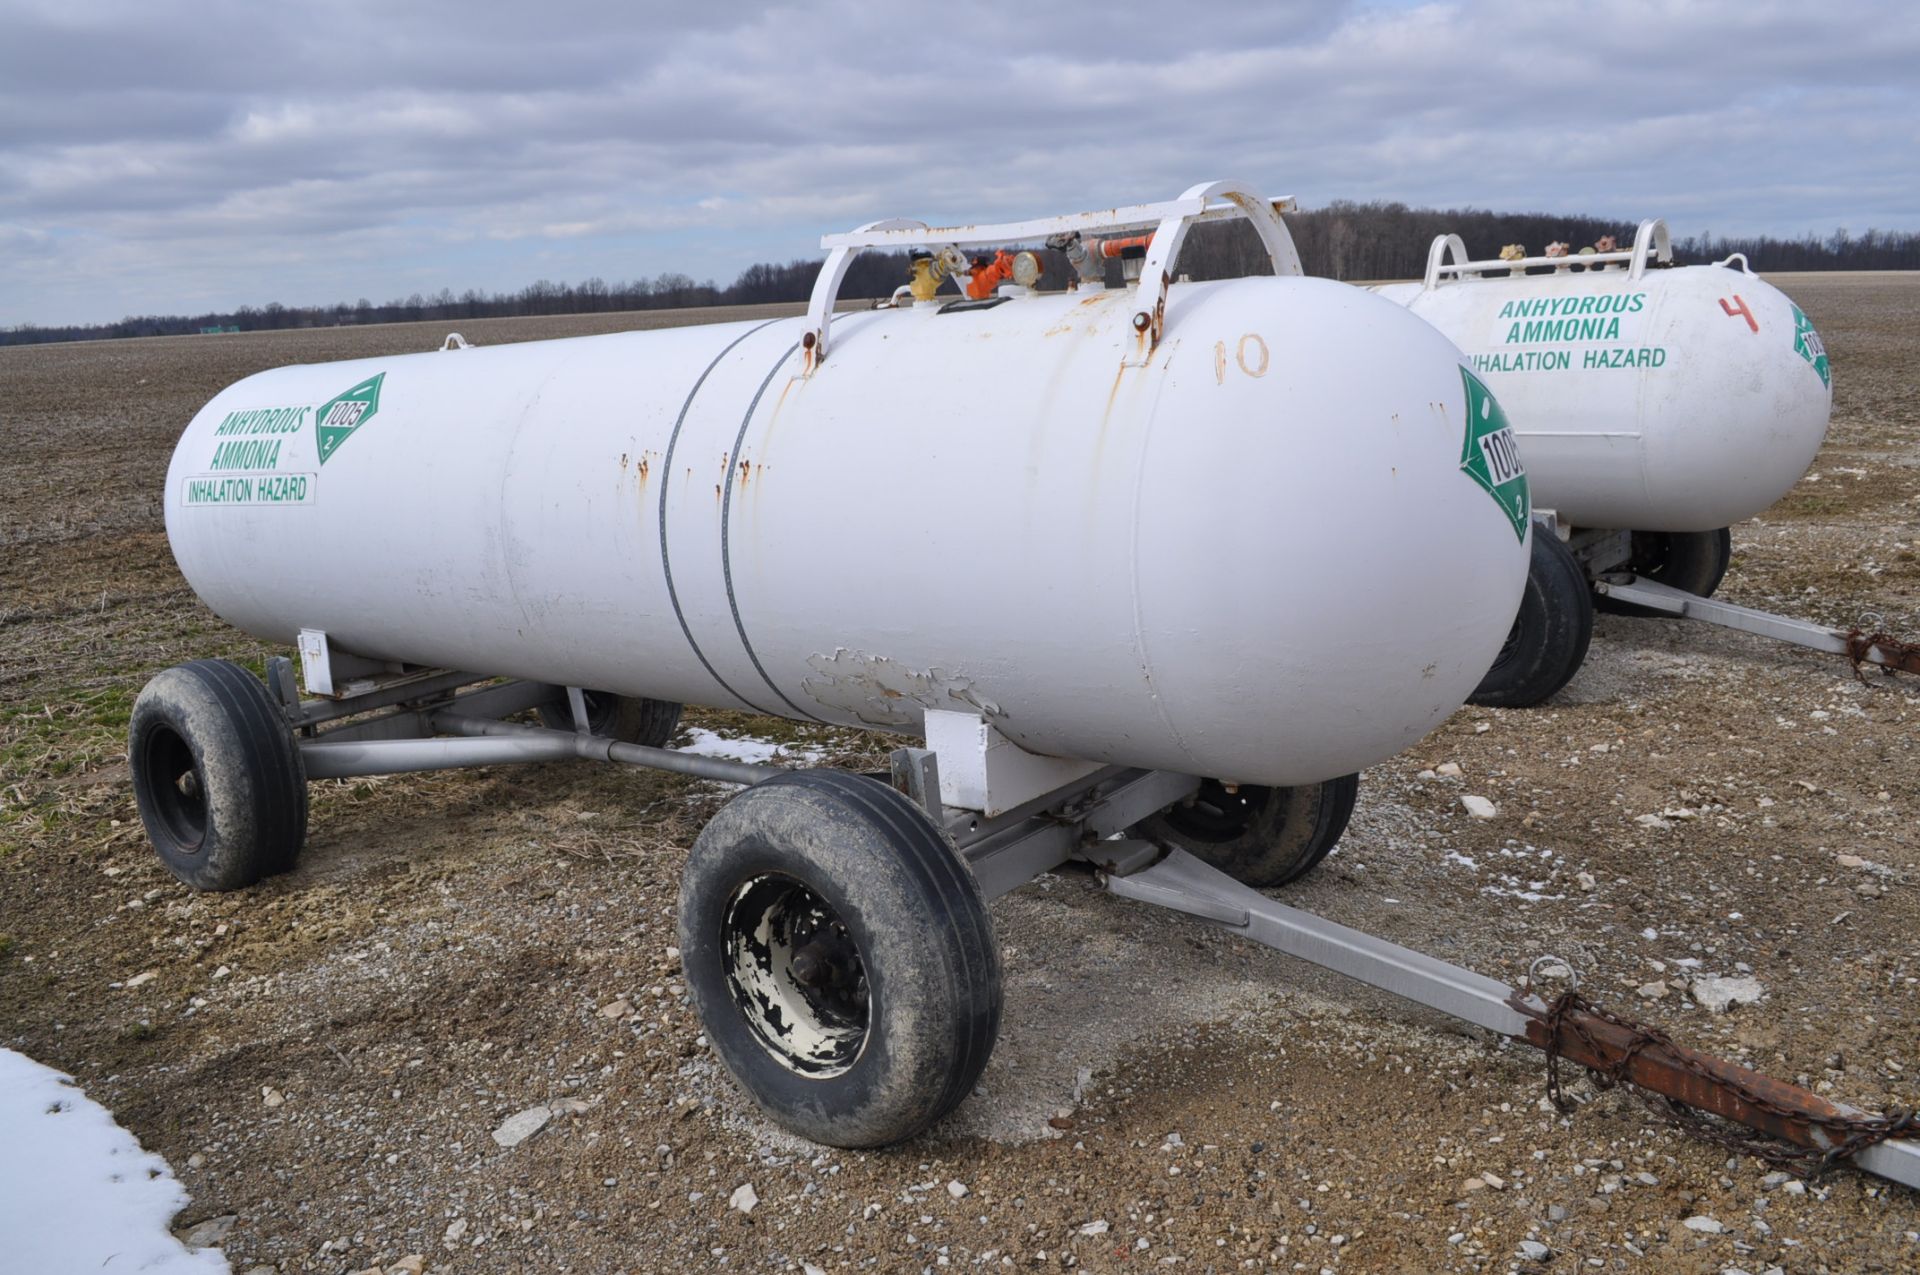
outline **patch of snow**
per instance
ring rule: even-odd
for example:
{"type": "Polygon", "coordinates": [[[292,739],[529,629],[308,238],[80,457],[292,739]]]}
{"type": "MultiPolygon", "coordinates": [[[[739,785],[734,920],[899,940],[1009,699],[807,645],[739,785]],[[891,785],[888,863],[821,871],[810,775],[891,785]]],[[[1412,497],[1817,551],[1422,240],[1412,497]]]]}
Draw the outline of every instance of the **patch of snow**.
{"type": "Polygon", "coordinates": [[[1750,977],[1695,976],[1689,988],[1694,999],[1711,1012],[1718,1014],[1727,1012],[1732,1005],[1758,1003],[1764,994],[1764,989],[1757,979],[1750,977]]]}
{"type": "Polygon", "coordinates": [[[190,1199],[161,1156],[143,1150],[132,1134],[119,1127],[108,1110],[89,1099],[67,1077],[16,1052],[0,1048],[0,1235],[5,1235],[8,1267],[24,1271],[138,1271],[166,1275],[225,1275],[230,1269],[224,1255],[214,1248],[189,1250],[167,1229],[173,1217],[190,1199]]]}
{"type": "Polygon", "coordinates": [[[1539,888],[1547,883],[1534,882],[1531,889],[1511,888],[1504,888],[1500,886],[1486,886],[1481,888],[1480,893],[1494,897],[1512,897],[1528,903],[1536,903],[1546,901],[1564,901],[1567,895],[1545,893],[1539,888]]]}
{"type": "Polygon", "coordinates": [[[1475,859],[1452,850],[1448,850],[1443,857],[1443,860],[1460,864],[1471,870],[1477,870],[1479,865],[1475,859]]]}
{"type": "Polygon", "coordinates": [[[684,741],[674,745],[676,750],[697,755],[724,758],[756,764],[787,762],[809,765],[823,760],[827,754],[819,749],[789,750],[787,746],[752,736],[724,736],[701,727],[688,727],[684,741]]]}

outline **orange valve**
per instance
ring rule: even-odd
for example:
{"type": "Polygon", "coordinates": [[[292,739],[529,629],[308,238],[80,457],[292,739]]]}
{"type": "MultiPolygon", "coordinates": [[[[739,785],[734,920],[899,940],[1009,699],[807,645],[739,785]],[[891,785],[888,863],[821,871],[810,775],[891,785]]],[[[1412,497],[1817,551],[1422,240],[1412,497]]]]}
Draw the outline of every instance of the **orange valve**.
{"type": "Polygon", "coordinates": [[[1004,250],[998,250],[991,262],[984,258],[976,258],[966,290],[969,297],[976,300],[983,300],[993,296],[999,284],[1011,278],[1014,272],[1013,257],[1004,250]]]}
{"type": "Polygon", "coordinates": [[[1151,243],[1153,236],[1149,234],[1131,237],[1107,239],[1100,242],[1099,251],[1102,256],[1110,259],[1124,257],[1128,249],[1139,248],[1143,252],[1151,243]]]}

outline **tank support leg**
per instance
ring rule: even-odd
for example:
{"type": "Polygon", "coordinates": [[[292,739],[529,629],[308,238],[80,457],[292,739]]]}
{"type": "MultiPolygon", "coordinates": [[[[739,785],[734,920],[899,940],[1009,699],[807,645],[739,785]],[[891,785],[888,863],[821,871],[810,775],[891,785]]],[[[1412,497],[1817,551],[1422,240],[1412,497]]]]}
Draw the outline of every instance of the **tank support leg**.
{"type": "Polygon", "coordinates": [[[1626,581],[1604,579],[1596,583],[1596,591],[1614,599],[1674,615],[1778,640],[1819,651],[1846,656],[1857,663],[1872,663],[1896,672],[1920,673],[1920,647],[1883,634],[1867,635],[1858,630],[1841,630],[1696,595],[1645,579],[1631,578],[1626,581]]]}
{"type": "MultiPolygon", "coordinates": [[[[1107,888],[1117,895],[1187,913],[1314,964],[1603,1073],[1612,1074],[1686,1106],[1764,1132],[1820,1157],[1831,1154],[1857,1133],[1885,1128],[1889,1122],[1679,1045],[1572,1000],[1557,1013],[1539,997],[1393,943],[1273,901],[1176,849],[1146,868],[1103,874],[1107,888]]],[[[1920,1187],[1920,1141],[1892,1136],[1849,1153],[1859,1168],[1911,1187],[1920,1187]]]]}

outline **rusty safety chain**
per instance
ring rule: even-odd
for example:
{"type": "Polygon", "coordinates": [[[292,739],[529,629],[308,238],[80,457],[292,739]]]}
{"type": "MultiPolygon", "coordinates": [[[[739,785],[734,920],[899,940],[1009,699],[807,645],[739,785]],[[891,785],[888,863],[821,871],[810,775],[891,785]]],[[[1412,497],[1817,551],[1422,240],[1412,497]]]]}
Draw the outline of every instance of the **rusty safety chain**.
{"type": "Polygon", "coordinates": [[[1863,684],[1867,684],[1864,668],[1872,651],[1878,647],[1887,661],[1878,666],[1883,675],[1891,676],[1903,667],[1910,669],[1920,666],[1920,643],[1909,642],[1882,631],[1869,634],[1856,627],[1845,633],[1846,654],[1852,665],[1853,673],[1863,684]]]}
{"type": "Polygon", "coordinates": [[[1564,1115],[1579,1105],[1565,1095],[1561,1077],[1561,1042],[1570,1035],[1598,1057],[1607,1053],[1577,1016],[1586,1014],[1632,1033],[1632,1040],[1607,1070],[1587,1069],[1593,1084],[1602,1091],[1624,1087],[1681,1131],[1792,1171],[1804,1180],[1816,1181],[1834,1166],[1887,1139],[1920,1133],[1920,1113],[1891,1108],[1882,1116],[1829,1116],[1787,1107],[1729,1077],[1712,1073],[1662,1031],[1599,1008],[1571,989],[1554,999],[1547,1012],[1547,1096],[1564,1115]],[[1636,1084],[1626,1076],[1633,1059],[1651,1046],[1665,1049],[1673,1065],[1684,1069],[1711,1086],[1732,1092],[1741,1102],[1787,1121],[1800,1123],[1824,1133],[1830,1145],[1825,1149],[1802,1147],[1754,1132],[1735,1133],[1729,1124],[1636,1084]]]}

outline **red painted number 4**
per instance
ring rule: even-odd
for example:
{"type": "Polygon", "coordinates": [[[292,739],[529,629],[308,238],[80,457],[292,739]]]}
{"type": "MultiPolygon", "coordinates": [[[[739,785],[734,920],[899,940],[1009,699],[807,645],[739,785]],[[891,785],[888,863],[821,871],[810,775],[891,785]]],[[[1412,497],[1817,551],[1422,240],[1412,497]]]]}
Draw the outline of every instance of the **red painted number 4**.
{"type": "Polygon", "coordinates": [[[1758,323],[1747,304],[1738,294],[1733,294],[1731,305],[1725,297],[1719,300],[1720,307],[1728,317],[1743,317],[1752,331],[1756,333],[1760,330],[1758,323]]]}

